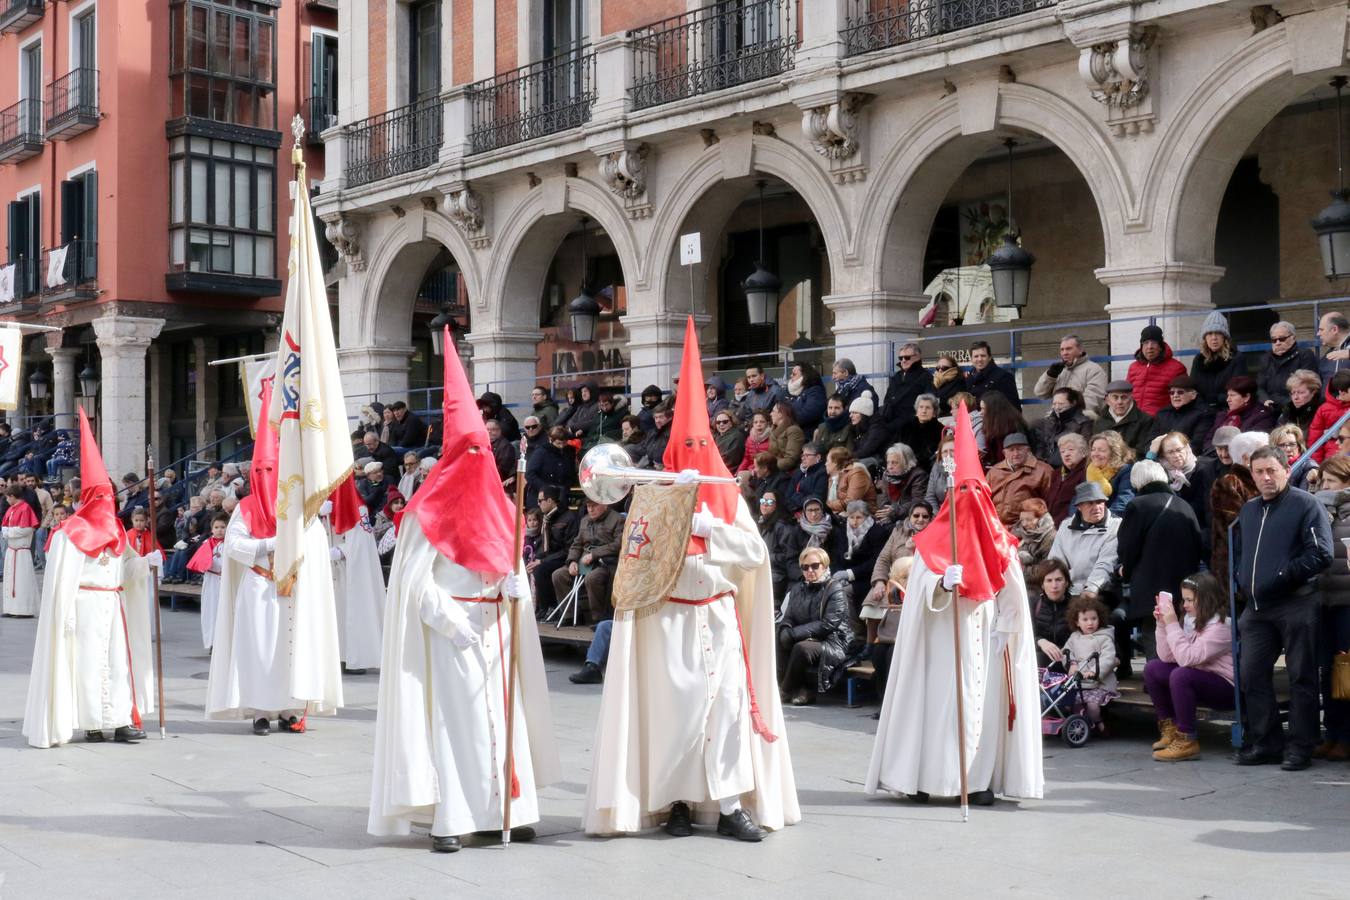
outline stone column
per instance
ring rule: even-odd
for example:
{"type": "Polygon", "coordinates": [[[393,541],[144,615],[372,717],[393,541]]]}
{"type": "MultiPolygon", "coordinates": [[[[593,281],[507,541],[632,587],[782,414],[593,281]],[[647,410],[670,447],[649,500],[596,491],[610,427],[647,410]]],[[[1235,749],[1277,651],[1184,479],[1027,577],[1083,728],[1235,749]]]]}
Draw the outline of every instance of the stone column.
{"type": "MultiPolygon", "coordinates": [[[[1110,289],[1110,299],[1106,309],[1111,318],[1111,353],[1116,356],[1132,354],[1138,349],[1140,332],[1150,322],[1142,317],[1168,315],[1157,320],[1165,339],[1174,351],[1198,346],[1203,319],[1213,308],[1210,287],[1224,275],[1222,266],[1186,263],[1158,263],[1096,269],[1095,276],[1110,289]]],[[[1129,360],[1112,363],[1112,377],[1124,378],[1129,365],[1129,360]]]]}
{"type": "Polygon", "coordinates": [[[368,345],[338,349],[337,354],[342,377],[343,392],[347,402],[349,416],[354,416],[362,406],[377,400],[386,406],[396,400],[407,400],[409,385],[409,361],[414,350],[410,346],[393,348],[368,345]]]}
{"type": "MultiPolygon", "coordinates": [[[[629,337],[630,381],[633,395],[637,395],[646,385],[655,384],[666,392],[672,388],[681,363],[685,325],[688,314],[686,311],[641,315],[631,313],[622,319],[629,337]]],[[[695,314],[694,319],[702,342],[702,331],[712,320],[709,314],[695,314]]]]}
{"type": "Polygon", "coordinates": [[[843,55],[842,30],[847,21],[849,0],[813,0],[813,2],[799,5],[801,44],[796,57],[797,69],[808,69],[818,65],[834,64],[843,55]]]}
{"type": "Polygon", "coordinates": [[[469,333],[465,340],[474,348],[469,368],[476,395],[489,390],[499,394],[506,404],[529,404],[531,390],[538,379],[538,345],[542,335],[537,331],[523,332],[469,333]]]}
{"type": "Polygon", "coordinates": [[[160,334],[165,319],[107,315],[92,321],[102,361],[100,425],[102,454],[111,478],[118,484],[121,475],[129,471],[139,472],[144,468],[147,430],[146,400],[147,392],[146,355],[152,341],[160,334]]]}
{"type": "MultiPolygon", "coordinates": [[[[834,314],[835,358],[846,357],[853,361],[859,372],[866,373],[876,389],[884,395],[885,385],[897,362],[891,348],[894,343],[918,336],[918,313],[928,301],[924,295],[881,291],[867,291],[855,293],[836,293],[824,296],[821,300],[834,314]]],[[[826,378],[832,359],[821,363],[826,378]]]]}
{"type": "MultiPolygon", "coordinates": [[[[196,446],[199,459],[215,459],[219,454],[215,448],[205,452],[201,450],[217,440],[218,396],[218,368],[207,364],[218,356],[218,340],[214,337],[206,336],[193,338],[195,369],[196,446]]],[[[237,374],[237,367],[232,366],[227,370],[232,376],[237,374]]]]}
{"type": "Polygon", "coordinates": [[[49,347],[45,350],[51,356],[53,363],[53,374],[52,395],[55,429],[73,429],[78,427],[75,399],[77,382],[77,368],[80,352],[79,348],[49,347]]]}
{"type": "MultiPolygon", "coordinates": [[[[169,448],[172,395],[171,372],[168,356],[163,346],[152,344],[148,350],[148,377],[149,395],[148,410],[149,428],[147,440],[155,449],[156,465],[165,465],[173,461],[169,448]]],[[[142,446],[141,459],[145,460],[145,447],[142,446]]]]}

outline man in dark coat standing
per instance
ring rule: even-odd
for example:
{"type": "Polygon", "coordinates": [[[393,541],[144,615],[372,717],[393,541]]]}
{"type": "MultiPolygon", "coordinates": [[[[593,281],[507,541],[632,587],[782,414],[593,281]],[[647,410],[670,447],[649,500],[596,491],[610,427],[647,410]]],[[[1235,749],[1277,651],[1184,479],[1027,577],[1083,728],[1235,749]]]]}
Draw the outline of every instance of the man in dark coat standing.
{"type": "Polygon", "coordinates": [[[518,422],[512,413],[503,404],[502,398],[494,392],[485,392],[477,399],[477,405],[485,422],[491,420],[495,420],[500,424],[504,437],[508,440],[514,442],[519,441],[520,433],[518,422]]]}
{"type": "Polygon", "coordinates": [[[1320,607],[1317,576],[1333,562],[1332,535],[1328,516],[1313,495],[1289,485],[1288,459],[1279,448],[1263,447],[1250,454],[1248,465],[1259,494],[1242,505],[1234,535],[1237,589],[1246,603],[1237,623],[1242,645],[1240,677],[1247,717],[1247,746],[1236,755],[1237,765],[1279,764],[1286,772],[1308,768],[1319,733],[1319,682],[1317,644],[1320,607]],[[1290,685],[1289,734],[1285,740],[1273,680],[1275,662],[1284,654],[1290,685]]]}
{"type": "Polygon", "coordinates": [[[892,440],[898,439],[901,429],[915,417],[915,402],[920,395],[933,392],[932,374],[923,364],[921,347],[915,343],[906,343],[898,349],[897,369],[889,381],[881,411],[881,420],[887,424],[892,440]]]}
{"type": "Polygon", "coordinates": [[[977,341],[971,345],[971,358],[973,366],[967,377],[968,390],[978,400],[988,391],[993,390],[1004,394],[1017,410],[1021,410],[1022,403],[1013,373],[1003,369],[994,362],[992,350],[986,341],[977,341]]]}
{"type": "Polygon", "coordinates": [[[425,446],[427,437],[427,426],[415,413],[410,410],[405,402],[400,400],[390,404],[388,408],[392,413],[394,420],[389,426],[389,442],[391,446],[406,449],[416,449],[425,446]]]}

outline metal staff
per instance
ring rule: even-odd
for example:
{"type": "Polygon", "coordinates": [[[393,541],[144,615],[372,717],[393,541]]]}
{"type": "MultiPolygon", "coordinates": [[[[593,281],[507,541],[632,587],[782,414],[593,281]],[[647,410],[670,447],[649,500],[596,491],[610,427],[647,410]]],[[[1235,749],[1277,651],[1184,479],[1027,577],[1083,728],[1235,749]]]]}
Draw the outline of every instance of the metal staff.
{"type": "MultiPolygon", "coordinates": [[[[512,786],[514,782],[514,708],[518,667],[517,663],[518,637],[517,630],[519,602],[506,595],[504,599],[508,608],[508,624],[510,635],[508,668],[505,676],[507,680],[505,752],[505,775],[503,783],[503,812],[502,841],[504,847],[510,845],[512,786]]],[[[523,560],[523,538],[527,439],[522,435],[515,475],[515,500],[516,504],[513,549],[513,574],[520,571],[523,560]]]]}
{"type": "MultiPolygon", "coordinates": [[[[959,585],[953,587],[950,604],[952,612],[954,653],[955,659],[955,678],[960,785],[960,801],[962,821],[967,823],[969,813],[962,671],[962,653],[960,632],[961,620],[958,607],[959,585]]],[[[958,565],[957,519],[957,490],[954,477],[955,457],[943,461],[947,476],[951,549],[951,565],[958,565]]]]}
{"type": "MultiPolygon", "coordinates": [[[[150,567],[151,595],[155,618],[156,680],[157,684],[159,729],[161,740],[166,737],[165,717],[161,614],[159,598],[159,570],[155,567],[150,567]]],[[[156,512],[156,495],[154,451],[152,445],[147,445],[148,515],[148,524],[152,551],[158,551],[159,547],[156,537],[157,517],[156,512]]]]}

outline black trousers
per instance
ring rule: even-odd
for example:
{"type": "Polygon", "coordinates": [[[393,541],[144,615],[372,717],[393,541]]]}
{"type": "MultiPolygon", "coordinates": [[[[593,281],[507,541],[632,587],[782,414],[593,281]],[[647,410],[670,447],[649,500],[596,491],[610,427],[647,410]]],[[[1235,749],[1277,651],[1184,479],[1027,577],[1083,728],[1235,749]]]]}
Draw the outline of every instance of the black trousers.
{"type": "Polygon", "coordinates": [[[805,684],[809,669],[818,662],[822,654],[822,642],[807,639],[795,643],[787,653],[780,652],[779,667],[782,674],[780,681],[780,691],[785,693],[794,692],[803,687],[809,687],[813,692],[816,686],[805,684]]]}
{"type": "Polygon", "coordinates": [[[553,584],[553,573],[559,569],[566,566],[566,556],[561,556],[540,562],[534,573],[536,595],[535,600],[535,608],[542,612],[546,612],[556,605],[557,599],[553,584]]]}
{"type": "Polygon", "coordinates": [[[1316,649],[1319,617],[1319,607],[1315,593],[1308,591],[1299,596],[1261,605],[1259,609],[1250,603],[1238,619],[1241,647],[1240,676],[1248,730],[1246,744],[1259,753],[1279,753],[1285,749],[1286,741],[1281,725],[1273,680],[1274,665],[1282,652],[1285,657],[1291,690],[1288,749],[1310,754],[1319,736],[1318,707],[1319,672],[1316,649]]]}
{"type": "Polygon", "coordinates": [[[873,664],[875,672],[872,684],[878,699],[884,699],[885,692],[889,676],[895,645],[894,643],[876,643],[871,646],[870,658],[873,664]]]}

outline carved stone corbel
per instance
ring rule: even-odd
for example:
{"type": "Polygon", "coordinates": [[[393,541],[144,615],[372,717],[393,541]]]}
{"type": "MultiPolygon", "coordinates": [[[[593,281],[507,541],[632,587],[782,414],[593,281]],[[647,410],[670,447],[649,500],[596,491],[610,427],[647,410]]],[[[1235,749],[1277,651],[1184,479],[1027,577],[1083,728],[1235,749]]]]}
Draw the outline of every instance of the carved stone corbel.
{"type": "Polygon", "coordinates": [[[864,180],[867,170],[861,159],[861,118],[859,111],[868,98],[865,94],[847,93],[834,102],[804,109],[802,119],[802,133],[814,151],[829,161],[832,176],[839,183],[864,180]]]}
{"type": "Polygon", "coordinates": [[[601,179],[610,190],[622,199],[626,214],[633,219],[649,218],[652,213],[652,206],[646,194],[649,169],[650,148],[646,143],[633,146],[625,146],[606,152],[599,152],[599,174],[601,179]]]}
{"type": "Polygon", "coordinates": [[[1129,33],[1118,38],[1098,41],[1080,48],[1079,73],[1088,86],[1092,97],[1107,109],[1107,123],[1117,137],[1152,132],[1156,118],[1150,87],[1150,78],[1156,57],[1153,51],[1156,34],[1154,28],[1131,28],[1129,33]]]}
{"type": "Polygon", "coordinates": [[[354,217],[338,214],[324,218],[325,226],[325,235],[330,244],[336,249],[352,271],[365,271],[366,264],[361,245],[362,230],[360,221],[354,217]]]}
{"type": "Polygon", "coordinates": [[[483,204],[481,195],[467,184],[459,184],[451,187],[446,193],[445,211],[447,216],[456,227],[465,234],[471,245],[476,249],[489,246],[492,238],[484,232],[485,221],[483,213],[483,204]]]}

